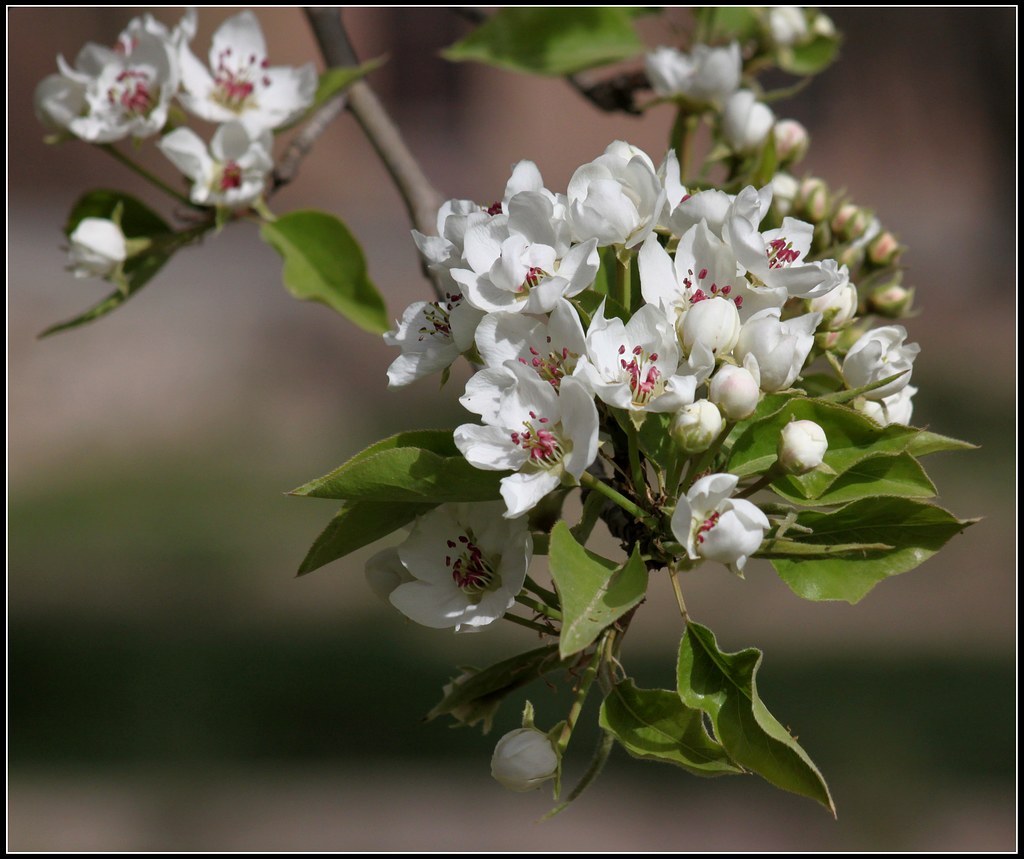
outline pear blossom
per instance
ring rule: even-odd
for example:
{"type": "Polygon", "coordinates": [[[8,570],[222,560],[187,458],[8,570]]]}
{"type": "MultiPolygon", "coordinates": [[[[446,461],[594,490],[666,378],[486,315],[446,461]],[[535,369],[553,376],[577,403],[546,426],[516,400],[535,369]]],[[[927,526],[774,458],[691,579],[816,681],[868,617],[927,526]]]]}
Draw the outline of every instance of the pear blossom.
{"type": "Polygon", "coordinates": [[[724,420],[721,412],[715,404],[706,399],[702,399],[682,408],[674,417],[670,431],[673,439],[683,452],[692,454],[706,451],[721,433],[724,427],[724,420]]]}
{"type": "Polygon", "coordinates": [[[300,117],[313,102],[317,85],[317,76],[314,64],[308,63],[299,68],[269,66],[263,33],[256,17],[251,11],[244,11],[226,20],[212,36],[208,70],[185,43],[180,50],[182,92],[178,97],[186,110],[204,120],[219,123],[241,120],[255,129],[270,130],[287,124],[300,117]]]}
{"type": "Polygon", "coordinates": [[[771,181],[774,208],[781,215],[785,216],[792,211],[799,192],[799,183],[791,174],[783,172],[777,172],[771,181]]]}
{"type": "Polygon", "coordinates": [[[787,47],[807,41],[810,35],[807,19],[802,8],[795,6],[778,6],[771,7],[768,13],[768,28],[773,44],[779,47],[787,47]]]}
{"type": "Polygon", "coordinates": [[[554,777],[558,767],[558,756],[548,736],[536,728],[523,727],[505,734],[496,744],[491,763],[492,776],[505,787],[516,792],[526,792],[537,788],[554,777]]]}
{"type": "Polygon", "coordinates": [[[854,403],[857,409],[880,425],[885,426],[894,423],[898,424],[909,425],[913,414],[913,406],[912,399],[919,389],[909,384],[897,392],[880,400],[859,399],[854,403]]]}
{"type": "Polygon", "coordinates": [[[645,56],[645,68],[654,92],[661,97],[682,97],[696,105],[718,105],[739,87],[742,68],[742,61],[739,44],[735,41],[722,49],[699,44],[688,54],[671,47],[660,47],[645,56]]]}
{"type": "Polygon", "coordinates": [[[209,149],[199,136],[189,128],[181,127],[164,136],[157,145],[179,170],[194,182],[189,198],[198,205],[212,205],[236,208],[250,205],[262,195],[267,177],[273,168],[272,147],[272,134],[268,131],[256,131],[236,120],[220,126],[211,139],[209,149]]]}
{"type": "Polygon", "coordinates": [[[850,389],[863,387],[897,374],[903,374],[890,382],[867,392],[863,395],[870,400],[882,400],[899,392],[909,384],[911,367],[920,349],[917,343],[904,344],[907,334],[904,326],[892,325],[878,328],[867,332],[857,340],[848,352],[842,366],[843,378],[850,389]]]}
{"type": "Polygon", "coordinates": [[[781,296],[783,304],[787,296],[813,298],[831,291],[842,281],[836,260],[805,263],[797,262],[808,254],[813,236],[813,225],[790,217],[785,217],[781,227],[761,233],[758,227],[771,205],[772,192],[769,186],[758,191],[751,187],[743,189],[732,205],[724,227],[724,237],[732,248],[740,265],[745,268],[751,291],[768,293],[775,307],[781,296]]]}
{"type": "Polygon", "coordinates": [[[530,510],[545,496],[563,483],[575,484],[597,455],[598,439],[598,414],[591,394],[576,377],[563,378],[557,392],[530,367],[514,361],[507,361],[505,367],[514,377],[514,382],[501,390],[499,407],[482,416],[485,425],[463,424],[454,431],[455,444],[466,459],[477,468],[498,471],[510,470],[517,472],[501,479],[501,494],[507,506],[506,517],[514,518],[530,510]]]}
{"type": "Polygon", "coordinates": [[[771,525],[764,513],[750,501],[731,498],[739,479],[736,475],[720,473],[706,476],[696,481],[685,496],[680,496],[670,524],[673,535],[685,548],[690,559],[719,561],[737,572],[742,571],[748,557],[760,547],[766,529],[771,525]]]}
{"type": "Polygon", "coordinates": [[[810,420],[793,420],[781,430],[777,451],[779,465],[786,473],[799,475],[807,473],[820,466],[828,447],[827,435],[820,425],[810,420]]]}
{"type": "Polygon", "coordinates": [[[88,217],[82,219],[70,235],[69,260],[75,278],[106,278],[112,275],[127,259],[127,240],[120,226],[111,219],[88,217]]]}
{"type": "Polygon", "coordinates": [[[532,554],[532,538],[525,518],[511,519],[502,516],[502,505],[498,502],[443,504],[418,519],[408,537],[397,549],[398,559],[413,580],[401,583],[391,591],[389,598],[392,605],[415,622],[434,628],[477,629],[502,617],[513,604],[523,585],[532,554]]]}
{"type": "Polygon", "coordinates": [[[822,317],[820,326],[829,331],[837,331],[847,326],[856,316],[859,305],[859,296],[856,286],[850,281],[848,268],[844,265],[840,267],[839,271],[842,282],[831,291],[808,302],[809,310],[820,313],[822,317]]]}
{"type": "Polygon", "coordinates": [[[658,170],[658,177],[666,191],[666,200],[658,226],[678,236],[682,236],[690,229],[703,221],[716,236],[721,237],[723,224],[735,197],[717,189],[706,189],[690,193],[682,183],[678,159],[674,150],[670,148],[658,170]]]}
{"type": "Polygon", "coordinates": [[[755,360],[759,371],[761,389],[770,392],[784,390],[792,385],[806,361],[814,342],[814,332],[821,318],[820,313],[810,313],[790,320],[780,321],[781,311],[776,308],[769,308],[754,315],[743,325],[734,352],[736,358],[742,362],[749,356],[755,360]]]}
{"type": "Polygon", "coordinates": [[[731,364],[723,364],[712,378],[709,387],[709,399],[720,408],[724,415],[731,421],[741,420],[753,414],[760,400],[761,393],[760,382],[760,375],[756,358],[749,356],[742,367],[731,364]]]}
{"type": "Polygon", "coordinates": [[[390,547],[377,553],[368,560],[365,567],[365,577],[371,589],[378,598],[385,602],[390,602],[390,596],[399,585],[415,581],[415,578],[402,563],[397,547],[390,547]]]}
{"type": "Polygon", "coordinates": [[[464,235],[464,259],[468,267],[453,267],[450,274],[462,288],[469,303],[481,310],[538,313],[550,312],[559,296],[573,297],[593,283],[600,265],[596,238],[570,247],[568,228],[560,229],[550,199],[539,192],[522,191],[509,200],[510,215],[501,214],[469,227],[464,235]]]}
{"type": "Polygon", "coordinates": [[[613,407],[628,410],[638,421],[645,412],[673,412],[693,401],[697,386],[706,379],[714,365],[714,360],[705,349],[700,352],[706,360],[695,373],[679,374],[680,354],[674,330],[661,309],[649,304],[643,306],[625,323],[617,318],[606,319],[604,301],[591,321],[587,336],[587,355],[580,359],[575,374],[596,396],[613,407]]]}
{"type": "Polygon", "coordinates": [[[575,238],[582,242],[596,237],[598,246],[621,245],[630,248],[643,242],[658,223],[667,196],[648,155],[641,150],[622,141],[615,141],[595,160],[576,169],[570,180],[567,191],[569,221],[575,238]]]}
{"type": "Polygon", "coordinates": [[[722,117],[722,128],[726,139],[735,151],[742,153],[750,153],[760,148],[771,132],[775,122],[774,114],[768,106],[758,101],[755,94],[749,90],[739,90],[729,97],[724,106],[722,117]]]}
{"type": "Polygon", "coordinates": [[[388,387],[399,387],[407,385],[418,379],[450,367],[460,355],[472,346],[475,329],[485,314],[468,304],[453,282],[445,291],[444,300],[414,302],[404,312],[396,327],[382,335],[387,345],[401,348],[402,354],[392,362],[387,371],[388,387]]]}

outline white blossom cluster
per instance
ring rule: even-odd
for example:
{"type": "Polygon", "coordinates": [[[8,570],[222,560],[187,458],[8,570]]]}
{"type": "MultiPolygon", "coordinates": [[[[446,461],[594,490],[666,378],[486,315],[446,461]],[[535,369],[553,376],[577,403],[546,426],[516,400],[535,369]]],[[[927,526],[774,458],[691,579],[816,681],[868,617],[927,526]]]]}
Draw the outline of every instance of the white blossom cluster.
{"type": "MultiPolygon", "coordinates": [[[[439,211],[436,236],[413,235],[424,259],[444,290],[444,300],[412,304],[385,340],[402,351],[388,370],[389,386],[398,387],[447,368],[463,354],[481,367],[469,381],[459,402],[479,419],[456,428],[455,444],[477,469],[512,472],[501,480],[502,514],[511,530],[522,528],[523,517],[558,487],[576,485],[597,457],[603,420],[616,409],[639,427],[651,413],[674,414],[671,432],[684,453],[706,451],[729,425],[752,415],[763,395],[793,389],[806,365],[834,338],[821,337],[857,324],[858,295],[846,268],[833,260],[809,260],[813,225],[787,216],[777,228],[762,228],[772,202],[773,186],[745,188],[734,196],[715,189],[687,191],[672,151],[657,168],[646,152],[617,140],[599,157],[575,170],[565,194],[546,189],[535,163],[516,163],[501,200],[487,207],[465,200],[450,200],[439,211]],[[598,278],[603,247],[625,268],[636,255],[641,300],[631,313],[608,296],[615,272],[605,271],[600,303],[579,300],[598,278]]],[[[716,560],[738,571],[761,544],[769,520],[752,502],[734,496],[738,477],[714,473],[697,480],[676,503],[670,529],[691,560],[716,560]]],[[[918,350],[899,325],[864,332],[848,350],[841,366],[847,388],[861,388],[904,374],[863,394],[861,409],[878,422],[910,419],[909,371],[918,350]]],[[[795,427],[781,440],[780,464],[799,474],[817,466],[828,444],[819,428],[795,427]]],[[[460,624],[469,605],[482,604],[477,580],[468,588],[452,587],[450,574],[443,583],[450,600],[427,623],[438,627],[460,624]]],[[[404,584],[392,594],[392,603],[422,623],[405,596],[429,575],[407,563],[403,570],[418,584],[404,584]]],[[[454,546],[464,536],[454,524],[441,544],[454,546]]],[[[516,594],[503,582],[500,587],[509,608],[516,594]]],[[[498,587],[496,574],[486,587],[498,587]]]]}
{"type": "MultiPolygon", "coordinates": [[[[44,79],[35,90],[35,109],[40,120],[51,129],[98,145],[162,135],[156,146],[193,183],[189,197],[195,205],[237,208],[251,205],[260,198],[273,165],[271,132],[299,118],[313,102],[318,78],[312,62],[298,68],[270,66],[261,28],[253,12],[242,12],[226,20],[213,35],[208,66],[194,54],[191,45],[196,33],[196,13],[190,9],[173,30],[148,15],[133,19],[110,48],[92,43],[84,45],[72,65],[61,56],[57,60],[59,72],[44,79]],[[175,102],[189,114],[218,126],[208,145],[194,130],[169,120],[175,102]]],[[[117,264],[98,265],[96,259],[115,259],[121,238],[92,226],[72,238],[72,265],[77,275],[108,277],[117,264]]]]}

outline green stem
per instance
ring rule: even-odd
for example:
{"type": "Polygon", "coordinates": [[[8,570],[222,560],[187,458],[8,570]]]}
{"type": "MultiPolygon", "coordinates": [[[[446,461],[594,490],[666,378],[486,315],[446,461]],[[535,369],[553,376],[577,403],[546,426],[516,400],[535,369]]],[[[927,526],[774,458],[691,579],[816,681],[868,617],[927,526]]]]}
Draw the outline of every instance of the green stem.
{"type": "Polygon", "coordinates": [[[678,580],[679,571],[673,567],[670,570],[670,578],[674,593],[680,613],[684,623],[688,623],[689,619],[686,607],[678,580]]]}
{"type": "Polygon", "coordinates": [[[664,488],[665,493],[671,497],[675,497],[684,466],[688,460],[688,457],[681,456],[678,450],[673,446],[669,454],[666,472],[666,480],[664,488]]]}
{"type": "Polygon", "coordinates": [[[635,492],[638,498],[642,498],[646,496],[647,485],[639,454],[638,432],[631,418],[627,429],[628,453],[631,470],[631,476],[635,492]]]}
{"type": "Polygon", "coordinates": [[[671,133],[670,144],[676,153],[680,168],[680,181],[686,186],[692,155],[693,141],[700,119],[699,114],[693,114],[680,105],[678,109],[671,133]]]}
{"type": "Polygon", "coordinates": [[[603,731],[590,765],[579,782],[568,796],[566,800],[547,813],[541,820],[547,820],[553,817],[566,808],[586,790],[600,774],[609,757],[614,744],[614,737],[610,732],[603,731]]]}
{"type": "Polygon", "coordinates": [[[553,620],[560,621],[562,617],[561,613],[545,604],[522,594],[520,594],[515,597],[516,602],[529,608],[538,614],[545,616],[553,620]]]}
{"type": "Polygon", "coordinates": [[[572,706],[568,714],[557,743],[557,751],[560,759],[564,753],[569,743],[572,733],[592,684],[604,659],[608,640],[614,634],[612,630],[608,630],[601,638],[581,679],[576,691],[572,706]]]}
{"type": "Polygon", "coordinates": [[[190,199],[174,189],[116,148],[111,144],[102,144],[98,147],[110,155],[122,164],[179,202],[191,208],[198,209],[202,208],[193,203],[190,199]]]}
{"type": "Polygon", "coordinates": [[[760,477],[757,481],[736,494],[734,498],[747,498],[768,485],[784,473],[777,463],[774,463],[765,474],[760,477]]]}
{"type": "Polygon", "coordinates": [[[701,473],[711,464],[725,442],[734,425],[733,421],[727,421],[722,431],[712,445],[692,463],[680,492],[683,493],[689,489],[701,473]]]}
{"type": "Polygon", "coordinates": [[[550,606],[554,607],[560,604],[560,600],[555,592],[546,589],[541,586],[527,574],[525,581],[525,586],[542,599],[550,606]]]}
{"type": "Polygon", "coordinates": [[[622,253],[624,257],[616,255],[617,263],[613,297],[628,313],[631,303],[631,260],[629,251],[623,249],[622,253]]]}
{"type": "Polygon", "coordinates": [[[555,635],[554,631],[550,628],[530,620],[507,612],[503,617],[504,619],[545,635],[555,635]]]}
{"type": "Polygon", "coordinates": [[[592,475],[588,472],[584,472],[580,478],[581,484],[592,490],[600,493],[650,528],[654,530],[657,526],[656,520],[634,503],[617,491],[592,475]]]}

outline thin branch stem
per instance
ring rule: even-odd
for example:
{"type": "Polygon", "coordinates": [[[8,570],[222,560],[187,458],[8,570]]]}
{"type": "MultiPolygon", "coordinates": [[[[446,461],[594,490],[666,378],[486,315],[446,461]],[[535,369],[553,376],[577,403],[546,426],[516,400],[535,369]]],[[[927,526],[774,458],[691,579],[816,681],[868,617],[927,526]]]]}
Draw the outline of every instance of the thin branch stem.
{"type": "Polygon", "coordinates": [[[562,617],[560,612],[530,597],[520,594],[515,597],[516,602],[529,608],[539,615],[542,615],[556,621],[560,621],[562,617]]]}
{"type": "Polygon", "coordinates": [[[633,502],[624,496],[612,487],[595,477],[588,472],[584,472],[580,477],[581,484],[592,490],[600,493],[650,528],[654,529],[658,526],[656,520],[633,502]]]}
{"type": "Polygon", "coordinates": [[[326,130],[330,124],[345,108],[348,94],[343,92],[336,95],[321,106],[292,140],[273,171],[271,187],[266,196],[272,196],[296,178],[301,163],[310,152],[315,142],[326,130]]]}
{"type": "Polygon", "coordinates": [[[673,567],[670,571],[670,578],[677,603],[682,618],[685,624],[689,622],[689,617],[678,580],[679,571],[673,567]]]}
{"type": "Polygon", "coordinates": [[[628,454],[631,471],[631,477],[637,497],[643,497],[646,493],[647,487],[643,467],[640,461],[638,431],[630,419],[627,432],[628,446],[628,454]]]}
{"type": "Polygon", "coordinates": [[[554,631],[548,627],[528,619],[510,613],[506,613],[503,618],[516,624],[540,633],[546,635],[555,635],[554,631]]]}
{"type": "Polygon", "coordinates": [[[528,574],[525,579],[525,586],[548,604],[554,608],[559,604],[559,599],[556,593],[545,588],[540,585],[531,577],[528,574]]]}
{"type": "Polygon", "coordinates": [[[609,639],[614,636],[614,630],[609,629],[601,638],[580,681],[570,710],[557,742],[557,750],[560,759],[564,754],[591,686],[604,659],[609,639]]]}
{"type": "Polygon", "coordinates": [[[144,179],[179,202],[193,209],[202,208],[197,206],[190,199],[167,184],[112,145],[112,144],[100,144],[99,148],[144,179]]]}

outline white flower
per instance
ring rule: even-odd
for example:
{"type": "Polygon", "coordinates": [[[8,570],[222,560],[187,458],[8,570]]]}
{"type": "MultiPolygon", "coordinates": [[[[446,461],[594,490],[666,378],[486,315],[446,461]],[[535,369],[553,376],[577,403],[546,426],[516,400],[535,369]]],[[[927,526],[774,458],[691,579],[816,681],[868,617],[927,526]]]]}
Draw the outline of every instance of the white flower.
{"type": "Polygon", "coordinates": [[[702,44],[695,46],[690,55],[669,47],[660,47],[645,56],[645,68],[654,92],[661,97],[681,96],[697,105],[718,105],[739,86],[742,68],[742,61],[739,44],[734,42],[723,48],[715,48],[702,44]]]}
{"type": "Polygon", "coordinates": [[[799,375],[814,343],[813,335],[821,316],[816,312],[785,321],[780,320],[781,311],[776,308],[769,308],[754,315],[744,324],[734,351],[735,356],[743,362],[750,355],[756,360],[760,378],[761,390],[772,392],[789,388],[799,375]]]}
{"type": "Polygon", "coordinates": [[[111,275],[123,264],[127,257],[127,240],[120,226],[110,219],[89,217],[81,220],[70,235],[69,261],[75,278],[86,278],[90,277],[105,278],[111,275]]]}
{"type": "Polygon", "coordinates": [[[471,347],[476,327],[485,314],[467,304],[453,283],[447,291],[443,301],[416,302],[406,308],[400,321],[396,322],[397,327],[383,335],[386,345],[400,348],[403,352],[389,367],[387,373],[389,387],[401,387],[423,377],[445,369],[453,364],[460,354],[471,347]]]}
{"type": "Polygon", "coordinates": [[[799,264],[798,259],[806,258],[813,236],[813,228],[811,224],[788,217],[784,218],[781,228],[761,233],[757,227],[768,212],[772,194],[769,186],[758,191],[751,187],[743,189],[732,205],[723,230],[725,239],[731,246],[740,265],[744,267],[753,293],[769,292],[774,306],[781,306],[789,296],[813,298],[831,291],[842,281],[835,260],[799,264]]]}
{"type": "Polygon", "coordinates": [[[414,580],[399,584],[390,594],[390,602],[413,621],[432,628],[476,628],[500,619],[511,606],[523,585],[532,554],[532,539],[525,519],[502,518],[502,506],[498,501],[472,504],[445,504],[418,518],[408,538],[398,548],[399,560],[414,580]]]}
{"type": "Polygon", "coordinates": [[[463,424],[455,430],[455,443],[465,458],[478,469],[499,471],[510,470],[518,472],[501,479],[501,493],[507,507],[506,517],[516,517],[530,510],[545,496],[563,483],[575,484],[597,455],[598,437],[598,414],[591,394],[576,377],[562,378],[558,392],[531,368],[515,361],[507,361],[504,369],[514,377],[514,381],[494,380],[498,390],[492,398],[498,404],[481,417],[486,425],[463,424]]]}
{"type": "Polygon", "coordinates": [[[658,176],[666,190],[666,202],[658,225],[675,235],[682,236],[690,229],[703,221],[716,236],[721,237],[723,224],[735,197],[717,189],[708,189],[690,194],[682,183],[678,159],[674,150],[670,149],[658,170],[658,176]]]}
{"type": "Polygon", "coordinates": [[[269,67],[265,42],[258,20],[252,12],[244,11],[226,20],[213,35],[209,58],[209,71],[185,44],[180,51],[182,93],[178,96],[185,109],[203,119],[217,124],[239,119],[256,129],[273,129],[297,119],[312,104],[317,85],[317,75],[313,64],[309,63],[297,69],[289,67],[269,67]]]}
{"type": "Polygon", "coordinates": [[[847,266],[843,265],[839,270],[842,281],[838,286],[826,294],[813,299],[808,304],[809,309],[822,315],[821,325],[828,331],[837,331],[847,326],[854,318],[858,312],[859,298],[857,288],[849,279],[849,272],[847,266]]]}
{"type": "Polygon", "coordinates": [[[741,153],[749,153],[759,148],[767,138],[773,127],[775,119],[774,114],[768,106],[757,101],[755,94],[749,90],[740,90],[731,95],[725,105],[722,118],[722,126],[725,137],[734,150],[741,153]]]}
{"type": "Polygon", "coordinates": [[[627,410],[636,418],[646,412],[673,412],[693,401],[696,387],[706,379],[713,367],[713,359],[698,374],[678,375],[680,354],[674,330],[661,309],[649,304],[643,305],[625,325],[619,318],[605,319],[603,302],[592,320],[587,336],[587,356],[580,359],[575,373],[595,395],[611,406],[627,410]]]}
{"type": "Polygon", "coordinates": [[[879,400],[858,399],[855,403],[857,409],[880,425],[885,426],[893,423],[909,425],[913,414],[913,406],[912,399],[919,389],[909,384],[898,392],[879,400]]]}
{"type": "Polygon", "coordinates": [[[734,421],[741,420],[753,414],[760,400],[760,378],[756,359],[749,358],[743,367],[730,364],[723,364],[711,380],[709,387],[709,399],[718,406],[728,419],[734,421]]]}
{"type": "Polygon", "coordinates": [[[785,472],[791,474],[804,474],[820,466],[828,447],[827,437],[821,426],[811,420],[795,420],[787,424],[781,431],[778,446],[778,463],[785,472]]]}
{"type": "Polygon", "coordinates": [[[491,775],[508,789],[518,792],[531,791],[554,777],[558,766],[558,757],[548,736],[535,728],[519,728],[504,735],[496,744],[491,763],[491,775]]]}
{"type": "Polygon", "coordinates": [[[843,378],[850,389],[859,388],[900,373],[900,377],[882,386],[867,392],[863,395],[870,400],[882,400],[902,390],[909,382],[913,363],[921,348],[915,343],[903,344],[908,334],[903,326],[894,325],[877,328],[867,332],[851,347],[842,365],[843,378]]]}
{"type": "Polygon", "coordinates": [[[461,265],[465,233],[473,225],[486,221],[491,215],[472,200],[447,200],[440,208],[437,217],[437,236],[428,236],[413,229],[412,233],[415,243],[432,271],[461,265]]]}
{"type": "Polygon", "coordinates": [[[671,520],[671,530],[678,541],[685,546],[689,557],[694,560],[703,559],[721,562],[736,571],[741,571],[748,557],[760,547],[764,534],[770,523],[764,513],[748,500],[730,498],[740,478],[730,474],[712,474],[697,480],[685,496],[680,497],[671,520]]]}
{"type": "Polygon", "coordinates": [[[403,565],[397,547],[391,547],[378,552],[367,561],[365,568],[365,578],[376,596],[385,602],[389,602],[391,593],[400,585],[416,580],[403,565]]]}
{"type": "Polygon", "coordinates": [[[621,245],[632,247],[644,241],[658,223],[667,196],[649,157],[641,150],[622,141],[615,141],[595,160],[578,168],[571,178],[568,186],[569,220],[575,238],[582,242],[596,237],[598,246],[621,245]]]}
{"type": "Polygon", "coordinates": [[[189,198],[198,205],[212,205],[236,208],[250,205],[262,195],[267,176],[274,166],[271,152],[273,135],[268,131],[257,131],[238,121],[232,121],[220,126],[211,139],[209,150],[198,135],[189,128],[181,127],[164,136],[157,145],[179,170],[194,182],[189,198]]]}
{"type": "Polygon", "coordinates": [[[718,407],[707,399],[702,399],[682,408],[674,417],[670,431],[674,440],[685,453],[699,453],[708,449],[724,428],[724,420],[718,407]]]}
{"type": "Polygon", "coordinates": [[[809,29],[803,9],[799,7],[789,6],[771,7],[768,16],[768,26],[772,41],[777,47],[787,47],[807,41],[809,34],[809,29]]]}

